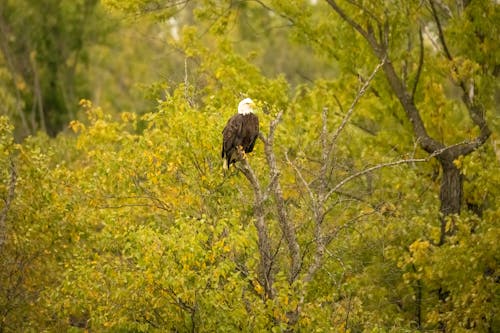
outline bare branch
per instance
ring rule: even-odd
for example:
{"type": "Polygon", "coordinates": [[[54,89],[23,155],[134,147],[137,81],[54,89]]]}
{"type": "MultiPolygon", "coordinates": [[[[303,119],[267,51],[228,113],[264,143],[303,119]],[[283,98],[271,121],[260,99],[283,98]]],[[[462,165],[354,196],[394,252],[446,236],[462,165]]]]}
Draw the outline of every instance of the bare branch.
{"type": "Polygon", "coordinates": [[[272,189],[274,188],[275,184],[279,179],[279,173],[277,173],[272,176],[270,181],[264,192],[262,196],[263,197],[263,201],[265,201],[267,200],[272,189]]]}
{"type": "Polygon", "coordinates": [[[374,50],[382,51],[379,44],[375,39],[372,33],[364,29],[355,21],[345,13],[343,9],[339,7],[335,0],[327,0],[328,4],[341,16],[341,18],[354,28],[359,33],[368,41],[374,50]]]}
{"type": "Polygon", "coordinates": [[[273,144],[275,129],[276,131],[277,126],[281,120],[283,114],[283,110],[280,110],[277,115],[275,119],[270,123],[269,134],[267,140],[269,145],[272,146],[273,144]]]}
{"type": "Polygon", "coordinates": [[[247,160],[244,158],[240,161],[241,163],[237,167],[245,176],[250,183],[254,193],[254,214],[255,220],[254,224],[257,230],[258,238],[258,245],[260,257],[259,278],[261,285],[263,285],[265,293],[264,297],[269,298],[273,298],[273,278],[271,270],[272,264],[271,245],[269,233],[265,220],[264,201],[260,184],[256,175],[247,160]]]}
{"type": "Polygon", "coordinates": [[[315,198],[314,194],[311,189],[311,188],[303,176],[302,173],[297,167],[289,158],[287,153],[285,153],[285,157],[288,163],[292,166],[304,187],[306,189],[310,199],[312,207],[313,206],[314,206],[316,201],[315,198]]]}
{"type": "Polygon", "coordinates": [[[314,256],[313,261],[309,267],[307,274],[304,278],[304,282],[310,282],[319,268],[321,267],[326,249],[326,245],[325,240],[322,234],[322,229],[320,223],[315,223],[314,238],[316,245],[316,251],[314,256]]]}
{"type": "Polygon", "coordinates": [[[157,197],[150,192],[145,189],[141,188],[148,195],[140,196],[119,196],[105,195],[103,199],[111,201],[113,200],[117,203],[108,203],[96,206],[97,208],[102,209],[117,209],[131,207],[147,207],[156,208],[167,211],[172,211],[172,206],[157,197]]]}
{"type": "Polygon", "coordinates": [[[325,193],[327,186],[327,171],[329,163],[328,162],[329,157],[328,142],[328,128],[327,124],[328,114],[328,108],[324,107],[322,113],[322,120],[321,141],[322,151],[321,160],[322,158],[321,165],[320,174],[321,190],[321,194],[325,193]]]}
{"type": "Polygon", "coordinates": [[[283,110],[281,110],[270,124],[268,137],[264,142],[265,153],[268,165],[270,169],[270,179],[271,177],[270,187],[275,199],[279,225],[284,236],[287,244],[291,262],[291,266],[289,278],[289,282],[292,283],[296,278],[300,270],[301,264],[300,248],[297,239],[294,226],[291,220],[289,219],[280,183],[277,178],[279,176],[279,172],[273,148],[274,140],[274,134],[283,114],[283,110]]]}
{"type": "Polygon", "coordinates": [[[319,225],[316,226],[315,235],[315,240],[317,247],[312,264],[309,267],[308,274],[304,277],[304,282],[308,282],[312,280],[312,279],[316,273],[322,266],[324,256],[329,253],[327,246],[331,243],[337,234],[342,230],[349,227],[361,218],[377,213],[375,210],[369,212],[361,214],[346,222],[343,226],[337,228],[331,233],[324,236],[319,225]]]}
{"type": "Polygon", "coordinates": [[[404,159],[391,162],[383,163],[367,168],[351,175],[352,176],[347,177],[341,181],[328,192],[326,198],[329,198],[332,194],[336,192],[342,187],[351,181],[362,176],[366,174],[382,168],[395,166],[403,164],[409,164],[423,162],[427,162],[434,157],[438,157],[445,152],[467,143],[459,143],[454,145],[445,147],[441,149],[437,150],[425,158],[419,158],[404,159]]]}
{"type": "Polygon", "coordinates": [[[343,107],[338,98],[334,93],[333,96],[336,102],[338,107],[339,107],[339,109],[343,114],[344,112],[343,107]]]}
{"type": "Polygon", "coordinates": [[[277,11],[271,8],[262,1],[260,0],[253,0],[266,10],[271,13],[278,15],[282,18],[288,21],[293,25],[295,24],[295,20],[291,17],[286,15],[281,11],[277,11]]]}
{"type": "Polygon", "coordinates": [[[365,81],[355,97],[349,108],[343,118],[341,123],[332,136],[331,141],[330,139],[331,145],[327,155],[329,159],[333,150],[334,144],[340,134],[348,122],[354,111],[355,106],[358,104],[359,100],[363,97],[367,90],[371,82],[375,76],[384,64],[386,60],[386,55],[382,60],[375,68],[367,80],[365,81]]]}
{"type": "Polygon", "coordinates": [[[433,0],[429,0],[429,2],[434,20],[435,20],[438,30],[439,38],[444,52],[446,56],[449,60],[453,60],[453,58],[447,46],[447,44],[444,35],[441,23],[436,10],[433,0]]]}
{"type": "Polygon", "coordinates": [[[430,159],[426,158],[420,159],[407,159],[401,160],[380,164],[367,168],[352,175],[346,178],[341,181],[328,192],[327,197],[329,197],[339,189],[345,185],[349,182],[366,174],[382,168],[404,164],[420,162],[426,162],[430,159]]]}
{"type": "Polygon", "coordinates": [[[386,55],[382,60],[375,68],[371,74],[366,81],[365,81],[355,97],[341,123],[333,135],[331,140],[332,144],[337,138],[346,125],[350,118],[353,112],[355,107],[366,92],[371,82],[380,69],[384,64],[386,60],[386,55]]]}

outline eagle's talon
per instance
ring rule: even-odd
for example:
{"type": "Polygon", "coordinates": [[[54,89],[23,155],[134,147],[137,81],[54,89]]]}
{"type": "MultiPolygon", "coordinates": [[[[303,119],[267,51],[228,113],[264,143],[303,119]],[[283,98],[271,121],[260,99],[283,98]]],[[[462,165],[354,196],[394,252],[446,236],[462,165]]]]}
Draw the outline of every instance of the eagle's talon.
{"type": "Polygon", "coordinates": [[[246,159],[246,154],[244,149],[242,145],[238,145],[237,148],[239,154],[242,159],[246,159]]]}

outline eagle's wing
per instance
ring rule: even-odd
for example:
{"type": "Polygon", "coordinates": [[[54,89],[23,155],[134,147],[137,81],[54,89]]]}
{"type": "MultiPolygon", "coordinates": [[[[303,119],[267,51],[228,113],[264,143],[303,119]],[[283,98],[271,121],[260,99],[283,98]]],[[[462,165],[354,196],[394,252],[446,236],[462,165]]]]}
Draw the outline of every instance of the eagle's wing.
{"type": "Polygon", "coordinates": [[[248,146],[244,152],[248,153],[252,152],[259,134],[259,122],[258,117],[252,114],[249,123],[251,133],[251,137],[250,142],[248,146]]]}
{"type": "Polygon", "coordinates": [[[229,151],[237,145],[236,138],[240,135],[241,131],[242,124],[241,117],[237,114],[229,119],[225,127],[222,132],[223,136],[223,141],[222,150],[221,154],[223,158],[229,151]]]}

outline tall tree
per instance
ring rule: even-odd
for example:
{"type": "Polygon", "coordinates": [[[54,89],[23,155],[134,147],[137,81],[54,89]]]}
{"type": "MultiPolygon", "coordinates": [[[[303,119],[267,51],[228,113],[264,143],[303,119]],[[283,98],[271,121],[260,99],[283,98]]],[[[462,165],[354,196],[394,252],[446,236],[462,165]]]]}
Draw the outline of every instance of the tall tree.
{"type": "Polygon", "coordinates": [[[98,23],[99,2],[94,0],[64,1],[66,0],[34,1],[28,0],[10,1],[0,3],[0,48],[4,64],[10,74],[10,87],[17,99],[15,114],[19,124],[18,128],[24,137],[41,129],[54,136],[75,115],[78,99],[86,93],[82,77],[77,75],[77,69],[88,60],[88,47],[102,37],[106,27],[105,20],[98,23]]]}
{"type": "Polygon", "coordinates": [[[288,5],[274,3],[276,10],[285,14],[303,35],[316,35],[320,32],[326,33],[317,46],[349,66],[385,59],[383,69],[387,83],[385,89],[398,100],[411,127],[415,140],[422,149],[436,158],[441,168],[440,202],[441,224],[441,235],[439,243],[443,243],[447,234],[454,231],[453,225],[447,227],[448,217],[460,213],[462,207],[463,189],[463,178],[456,162],[462,156],[467,156],[483,145],[492,133],[486,117],[496,109],[493,97],[498,89],[498,61],[500,52],[497,47],[500,35],[497,21],[500,15],[499,6],[493,1],[459,1],[389,2],[343,1],[327,0],[326,12],[332,22],[327,23],[323,17],[298,11],[299,4],[288,5]],[[445,122],[436,124],[429,115],[435,113],[445,117],[445,122]],[[348,28],[357,34],[350,43],[342,36],[349,36],[348,28]],[[348,60],[356,49],[360,61],[348,60]],[[320,19],[321,24],[313,24],[320,19]],[[332,17],[331,12],[337,15],[332,17]]]}

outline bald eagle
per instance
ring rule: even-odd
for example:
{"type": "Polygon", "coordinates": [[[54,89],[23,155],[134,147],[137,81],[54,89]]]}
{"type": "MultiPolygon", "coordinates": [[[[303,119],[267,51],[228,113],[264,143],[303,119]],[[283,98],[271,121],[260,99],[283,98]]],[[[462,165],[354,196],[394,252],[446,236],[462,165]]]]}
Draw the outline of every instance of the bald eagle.
{"type": "Polygon", "coordinates": [[[254,102],[249,98],[245,98],[238,104],[238,113],[232,116],[228,121],[222,133],[223,137],[222,152],[222,157],[224,160],[224,169],[228,169],[231,164],[237,161],[247,153],[252,152],[259,133],[259,121],[257,116],[253,112],[254,102]]]}

